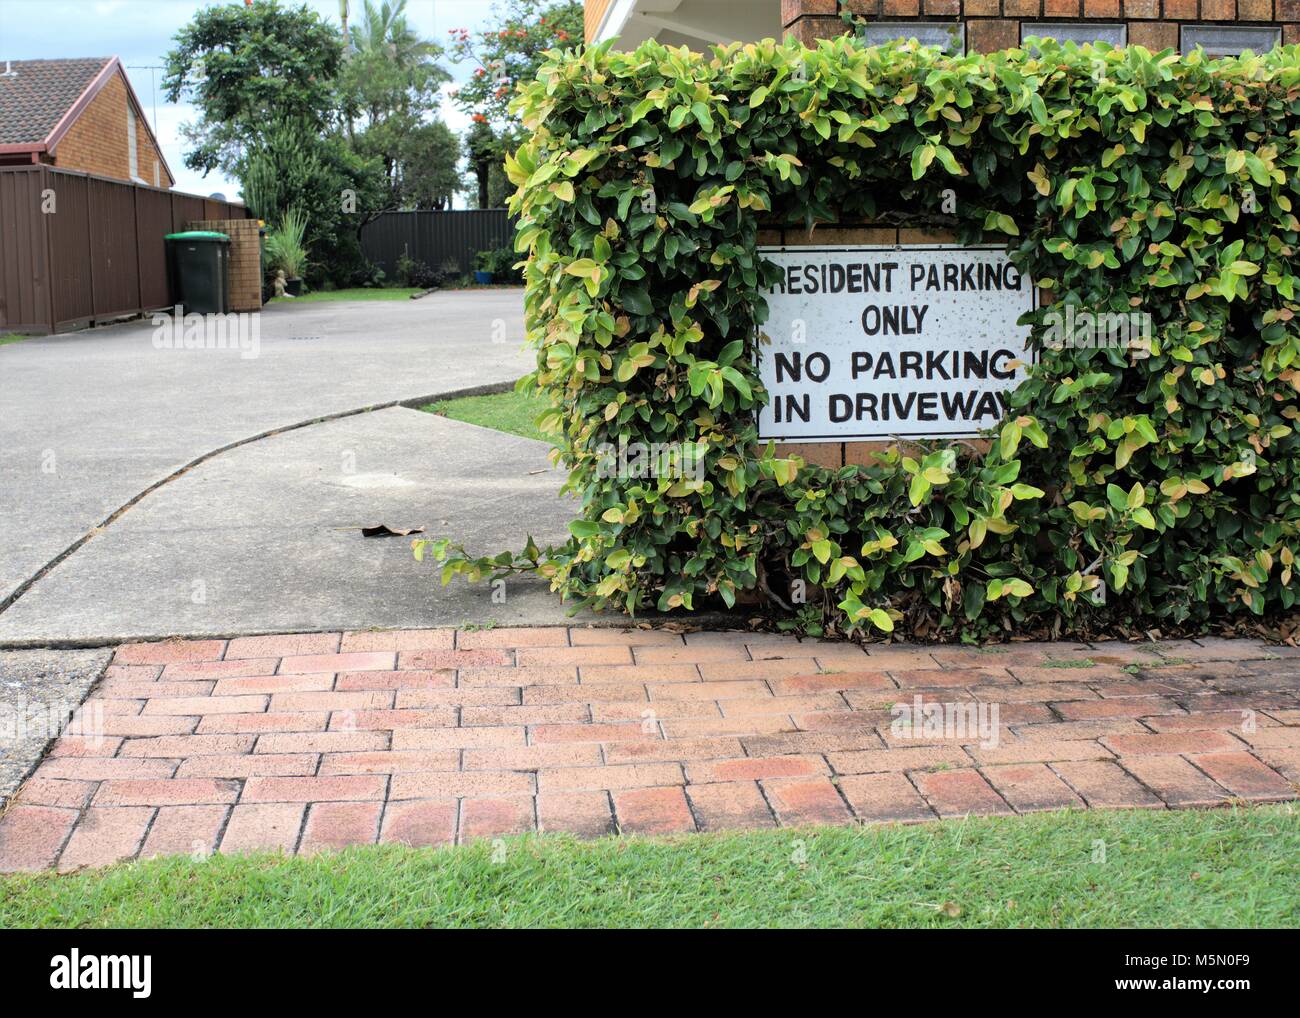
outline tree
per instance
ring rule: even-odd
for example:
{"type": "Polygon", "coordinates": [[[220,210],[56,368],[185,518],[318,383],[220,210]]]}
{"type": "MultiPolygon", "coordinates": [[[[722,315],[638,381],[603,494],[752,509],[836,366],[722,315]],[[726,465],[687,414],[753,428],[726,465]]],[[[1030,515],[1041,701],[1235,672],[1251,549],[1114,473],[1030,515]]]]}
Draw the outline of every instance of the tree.
{"type": "Polygon", "coordinates": [[[424,201],[450,201],[441,181],[429,191],[431,181],[439,176],[448,158],[454,163],[459,151],[453,134],[435,129],[430,117],[439,107],[439,86],[451,77],[438,62],[443,48],[422,39],[410,28],[405,16],[405,0],[384,0],[378,5],[366,0],[360,24],[353,28],[341,81],[345,115],[355,148],[364,155],[380,158],[388,185],[390,204],[402,204],[408,200],[402,181],[415,177],[424,180],[419,190],[424,201]],[[402,165],[404,159],[433,160],[433,175],[421,173],[421,168],[402,165]],[[432,144],[451,142],[444,151],[433,151],[432,144]],[[356,120],[361,120],[361,131],[356,130],[356,120]]]}
{"type": "Polygon", "coordinates": [[[302,119],[284,118],[274,122],[249,144],[236,169],[245,203],[258,217],[276,224],[290,208],[297,208],[307,216],[306,242],[309,258],[308,281],[315,283],[327,279],[342,284],[350,283],[362,273],[364,262],[359,243],[360,227],[385,206],[387,194],[381,167],[376,159],[368,160],[351,149],[340,134],[318,135],[309,130],[309,124],[302,119]]]}
{"type": "Polygon", "coordinates": [[[466,137],[467,160],[477,186],[477,207],[481,209],[492,207],[490,203],[490,183],[492,166],[503,158],[502,148],[496,135],[485,118],[476,118],[466,137]]]}
{"type": "Polygon", "coordinates": [[[583,41],[584,24],[583,5],[575,0],[501,0],[493,8],[495,28],[472,33],[464,29],[452,29],[452,51],[458,61],[466,61],[476,66],[473,75],[456,93],[456,101],[466,113],[480,115],[497,128],[519,123],[507,109],[517,84],[534,79],[548,50],[578,45],[583,41]]]}
{"type": "Polygon", "coordinates": [[[212,6],[199,11],[175,37],[176,46],[167,54],[163,90],[169,103],[184,99],[196,105],[201,119],[182,128],[184,136],[193,147],[185,156],[185,165],[206,174],[217,168],[231,173],[248,145],[270,121],[287,116],[302,122],[313,136],[322,134],[336,119],[335,84],[344,50],[336,30],[307,7],[284,8],[274,0],[256,0],[251,4],[212,6]]]}
{"type": "Polygon", "coordinates": [[[457,166],[460,158],[460,144],[456,135],[440,120],[418,126],[403,138],[398,160],[400,175],[397,181],[397,199],[402,208],[442,210],[450,207],[453,197],[462,187],[462,180],[457,166]]]}
{"type": "Polygon", "coordinates": [[[405,10],[407,0],[383,0],[378,8],[369,0],[365,0],[362,25],[351,33],[350,42],[352,49],[358,53],[381,54],[399,67],[408,68],[417,65],[427,57],[441,55],[441,47],[419,38],[406,21],[405,10]]]}
{"type": "Polygon", "coordinates": [[[470,171],[476,182],[478,208],[501,207],[512,190],[503,171],[505,154],[522,142],[521,124],[508,108],[517,84],[535,79],[546,51],[580,43],[583,37],[583,7],[573,0],[504,0],[493,8],[496,28],[473,33],[463,29],[452,30],[452,51],[457,60],[476,64],[472,77],[454,93],[456,102],[474,121],[465,141],[470,171]]]}

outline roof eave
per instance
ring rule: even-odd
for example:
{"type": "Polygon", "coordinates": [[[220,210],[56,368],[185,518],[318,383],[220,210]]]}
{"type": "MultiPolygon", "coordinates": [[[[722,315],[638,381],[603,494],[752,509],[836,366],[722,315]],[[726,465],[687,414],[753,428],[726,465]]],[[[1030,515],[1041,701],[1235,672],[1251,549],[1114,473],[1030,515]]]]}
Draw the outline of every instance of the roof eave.
{"type": "Polygon", "coordinates": [[[605,9],[590,41],[593,45],[598,44],[612,38],[616,38],[628,21],[636,6],[636,0],[612,0],[605,9]]]}

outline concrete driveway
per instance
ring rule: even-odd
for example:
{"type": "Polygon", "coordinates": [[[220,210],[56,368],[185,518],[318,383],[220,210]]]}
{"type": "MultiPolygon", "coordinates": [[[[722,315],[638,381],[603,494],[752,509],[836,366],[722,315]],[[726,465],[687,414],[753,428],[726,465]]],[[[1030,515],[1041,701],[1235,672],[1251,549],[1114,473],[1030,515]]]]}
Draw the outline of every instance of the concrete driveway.
{"type": "Polygon", "coordinates": [[[129,637],[267,632],[287,628],[358,628],[474,621],[560,621],[563,609],[536,584],[521,583],[504,604],[490,601],[488,587],[439,589],[432,568],[413,563],[406,539],[362,539],[359,526],[379,522],[454,534],[486,552],[519,545],[527,525],[540,541],[562,539],[573,508],[555,497],[563,477],[549,468],[544,445],[396,407],[247,441],[324,417],[511,381],[533,366],[522,344],[522,290],[443,292],[418,300],[274,304],[262,313],[256,357],[233,349],[158,349],[150,321],[0,347],[0,604],[20,593],[0,614],[0,645],[92,644],[129,637]]]}

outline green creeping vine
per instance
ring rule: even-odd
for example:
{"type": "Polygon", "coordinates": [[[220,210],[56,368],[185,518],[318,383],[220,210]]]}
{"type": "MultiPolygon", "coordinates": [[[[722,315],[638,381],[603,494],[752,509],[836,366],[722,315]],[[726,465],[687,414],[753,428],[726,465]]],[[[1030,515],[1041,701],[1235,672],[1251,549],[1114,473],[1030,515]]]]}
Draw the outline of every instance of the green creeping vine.
{"type": "Polygon", "coordinates": [[[477,559],[447,542],[432,542],[444,579],[536,571],[577,606],[695,610],[709,603],[786,605],[782,626],[812,633],[864,634],[873,629],[980,639],[1004,630],[1058,634],[1157,626],[1188,631],[1291,609],[1300,591],[1293,566],[1300,512],[1297,394],[1295,167],[1300,160],[1300,54],[1295,47],[1223,61],[1099,45],[951,56],[905,44],[865,49],[844,37],[809,48],[793,43],[732,44],[702,55],[649,42],[626,54],[601,47],[555,54],[515,102],[533,136],[508,163],[527,284],[526,317],[538,369],[520,383],[548,394],[554,406],[540,417],[583,507],[565,545],[477,559]],[[1012,261],[1057,300],[1029,316],[1039,339],[1054,307],[1151,315],[1150,349],[1045,349],[985,454],[948,442],[887,456],[872,467],[815,468],[757,445],[753,414],[767,398],[752,363],[776,269],[755,254],[760,225],[916,220],[915,210],[940,210],[945,189],[957,193],[956,215],[943,221],[966,242],[1006,241],[1012,261]],[[702,456],[702,476],[628,477],[605,469],[617,442],[675,443],[702,456]],[[791,588],[807,590],[806,604],[791,603],[791,588]]]}

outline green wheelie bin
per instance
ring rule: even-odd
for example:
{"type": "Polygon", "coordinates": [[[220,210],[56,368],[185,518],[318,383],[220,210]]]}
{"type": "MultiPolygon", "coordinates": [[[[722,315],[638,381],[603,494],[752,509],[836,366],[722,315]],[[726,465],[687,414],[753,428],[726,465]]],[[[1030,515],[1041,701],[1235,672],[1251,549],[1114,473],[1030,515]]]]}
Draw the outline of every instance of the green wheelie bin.
{"type": "Polygon", "coordinates": [[[229,309],[230,238],[226,234],[213,231],[185,231],[166,235],[169,271],[171,276],[173,301],[184,307],[185,312],[201,314],[227,313],[229,309]]]}

